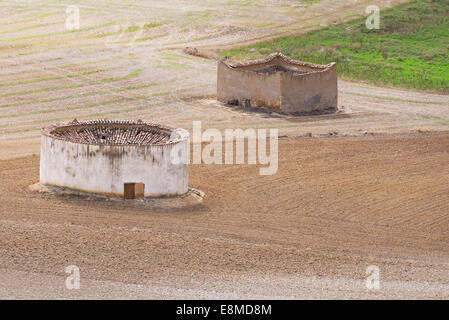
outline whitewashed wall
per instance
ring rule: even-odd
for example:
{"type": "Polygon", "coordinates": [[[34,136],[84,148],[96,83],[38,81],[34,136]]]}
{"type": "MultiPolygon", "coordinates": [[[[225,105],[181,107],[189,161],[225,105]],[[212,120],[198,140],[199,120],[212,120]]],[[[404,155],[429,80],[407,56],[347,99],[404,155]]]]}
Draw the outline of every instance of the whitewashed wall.
{"type": "Polygon", "coordinates": [[[124,191],[124,183],[145,183],[145,196],[163,196],[183,194],[188,191],[188,164],[174,164],[171,160],[171,152],[173,148],[188,148],[188,131],[180,130],[182,137],[181,141],[159,146],[142,146],[134,145],[124,146],[90,145],[70,142],[63,140],[56,139],[50,136],[42,135],[40,166],[40,183],[50,185],[63,186],[84,191],[111,194],[122,196],[124,191]]]}

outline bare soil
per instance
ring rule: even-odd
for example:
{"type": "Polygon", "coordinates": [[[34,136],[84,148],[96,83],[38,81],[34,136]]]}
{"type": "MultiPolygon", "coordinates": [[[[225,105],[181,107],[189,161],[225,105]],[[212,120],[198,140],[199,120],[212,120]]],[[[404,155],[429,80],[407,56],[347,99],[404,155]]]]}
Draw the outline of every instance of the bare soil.
{"type": "Polygon", "coordinates": [[[322,138],[288,138],[280,140],[280,164],[278,173],[272,176],[260,176],[255,165],[191,165],[191,186],[205,191],[206,197],[201,205],[181,210],[150,209],[130,202],[113,202],[43,195],[29,190],[28,186],[38,180],[39,158],[35,156],[0,161],[0,219],[1,243],[0,267],[11,286],[0,290],[1,297],[114,298],[240,298],[249,297],[274,298],[449,298],[449,267],[448,234],[449,218],[448,178],[449,132],[358,137],[322,138]],[[69,265],[76,265],[81,269],[82,289],[70,291],[65,289],[65,268],[69,265]],[[370,265],[379,266],[381,274],[381,290],[369,291],[365,286],[365,270],[370,265]]]}

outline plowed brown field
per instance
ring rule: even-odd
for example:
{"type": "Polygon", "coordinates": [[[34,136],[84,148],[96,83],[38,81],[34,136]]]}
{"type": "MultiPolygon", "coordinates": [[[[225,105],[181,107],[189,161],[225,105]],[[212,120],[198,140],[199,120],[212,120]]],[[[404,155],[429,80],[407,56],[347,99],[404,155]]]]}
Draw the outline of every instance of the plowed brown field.
{"type": "Polygon", "coordinates": [[[260,176],[255,165],[191,165],[191,186],[205,191],[207,196],[201,205],[177,211],[155,210],[126,202],[95,201],[38,194],[27,189],[29,185],[38,181],[39,156],[0,161],[0,236],[1,297],[132,298],[350,298],[358,297],[449,298],[449,163],[449,132],[356,137],[281,139],[279,149],[279,171],[273,176],[260,176]],[[65,268],[69,265],[77,265],[81,272],[81,289],[69,291],[65,287],[65,268]],[[372,292],[365,287],[365,270],[370,264],[380,267],[381,288],[372,292]]]}

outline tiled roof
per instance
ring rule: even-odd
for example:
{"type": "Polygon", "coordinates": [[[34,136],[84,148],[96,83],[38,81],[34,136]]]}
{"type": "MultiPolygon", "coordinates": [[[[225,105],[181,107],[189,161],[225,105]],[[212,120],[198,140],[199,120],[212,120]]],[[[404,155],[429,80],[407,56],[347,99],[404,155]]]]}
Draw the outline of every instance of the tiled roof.
{"type": "Polygon", "coordinates": [[[136,121],[130,120],[108,120],[104,119],[84,121],[81,122],[75,119],[67,124],[57,125],[53,125],[42,129],[42,134],[55,138],[75,143],[99,145],[161,145],[175,142],[179,137],[175,133],[175,129],[152,122],[144,122],[141,120],[136,121]]]}
{"type": "Polygon", "coordinates": [[[320,69],[325,70],[334,65],[336,63],[332,63],[325,65],[323,65],[308,63],[291,59],[281,53],[274,53],[262,59],[247,61],[241,61],[223,60],[221,61],[231,68],[236,68],[262,64],[267,64],[276,59],[280,59],[286,63],[294,65],[320,69]]]}

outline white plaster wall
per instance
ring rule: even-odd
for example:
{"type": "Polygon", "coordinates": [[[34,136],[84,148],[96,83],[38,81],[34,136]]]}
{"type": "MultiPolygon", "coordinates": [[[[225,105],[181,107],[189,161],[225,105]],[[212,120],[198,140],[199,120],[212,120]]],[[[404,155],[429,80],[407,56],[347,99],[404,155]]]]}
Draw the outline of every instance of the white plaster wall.
{"type": "Polygon", "coordinates": [[[188,191],[188,164],[174,164],[170,157],[172,148],[188,148],[188,139],[186,138],[176,143],[159,146],[119,146],[89,145],[69,142],[42,135],[40,166],[40,183],[50,185],[63,186],[84,191],[123,195],[124,189],[124,183],[145,183],[145,196],[161,196],[182,194],[188,191]]]}

